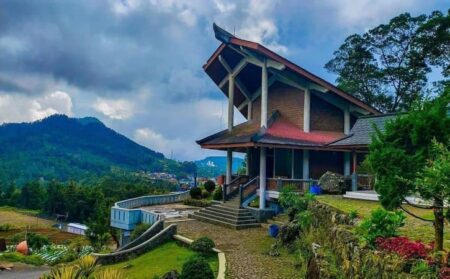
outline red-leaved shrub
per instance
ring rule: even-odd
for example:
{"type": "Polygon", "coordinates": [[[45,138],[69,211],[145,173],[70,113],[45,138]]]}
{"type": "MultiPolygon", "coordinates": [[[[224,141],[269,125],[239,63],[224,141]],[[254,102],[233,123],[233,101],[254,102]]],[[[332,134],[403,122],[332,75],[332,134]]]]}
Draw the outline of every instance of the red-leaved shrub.
{"type": "Polygon", "coordinates": [[[433,249],[434,244],[432,242],[429,244],[425,244],[419,241],[414,241],[410,240],[406,237],[398,237],[384,238],[378,237],[375,242],[378,248],[379,249],[388,251],[393,252],[404,258],[409,259],[414,259],[412,258],[421,259],[426,259],[428,255],[433,249]]]}
{"type": "Polygon", "coordinates": [[[443,267],[445,268],[441,268],[439,272],[439,279],[450,279],[450,267],[443,267]]]}

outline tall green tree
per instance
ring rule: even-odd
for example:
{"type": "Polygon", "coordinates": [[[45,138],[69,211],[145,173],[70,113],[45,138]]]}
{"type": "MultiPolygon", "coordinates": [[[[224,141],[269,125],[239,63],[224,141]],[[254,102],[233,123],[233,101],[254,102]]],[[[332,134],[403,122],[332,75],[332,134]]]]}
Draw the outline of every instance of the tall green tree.
{"type": "Polygon", "coordinates": [[[335,53],[333,58],[325,65],[326,69],[338,75],[337,82],[339,87],[382,111],[393,112],[410,109],[414,102],[423,98],[427,84],[427,75],[431,70],[431,66],[438,65],[448,69],[448,30],[446,26],[448,19],[438,12],[434,12],[430,16],[422,15],[414,17],[407,13],[402,14],[392,19],[386,24],[382,24],[361,35],[350,35],[335,53]]]}
{"type": "Polygon", "coordinates": [[[415,109],[406,114],[401,114],[394,120],[386,124],[384,133],[377,130],[376,135],[372,138],[372,142],[369,146],[369,154],[366,159],[369,166],[377,177],[375,185],[375,189],[379,195],[381,204],[387,209],[392,210],[400,207],[406,212],[418,218],[420,218],[402,206],[408,196],[417,195],[432,202],[430,206],[419,206],[433,210],[435,217],[432,221],[437,229],[435,231],[436,249],[442,250],[443,220],[443,208],[441,203],[445,200],[450,201],[450,189],[443,190],[433,186],[427,176],[430,172],[426,169],[434,162],[439,164],[444,159],[436,159],[436,149],[434,141],[448,147],[450,136],[450,118],[447,114],[448,106],[450,102],[450,88],[447,88],[442,96],[415,109]]]}
{"type": "Polygon", "coordinates": [[[20,206],[25,208],[36,209],[41,209],[44,202],[46,198],[46,192],[45,190],[39,181],[34,181],[26,183],[23,187],[22,187],[19,199],[20,206]]]}

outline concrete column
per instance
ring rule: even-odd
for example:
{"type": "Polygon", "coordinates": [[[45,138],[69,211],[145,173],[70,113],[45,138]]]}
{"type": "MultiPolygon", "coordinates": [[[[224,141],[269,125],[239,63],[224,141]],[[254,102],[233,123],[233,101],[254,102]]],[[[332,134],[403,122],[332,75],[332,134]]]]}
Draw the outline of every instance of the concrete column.
{"type": "Polygon", "coordinates": [[[261,146],[260,151],[260,179],[259,183],[260,203],[260,209],[264,209],[265,208],[266,178],[266,148],[261,146]]]}
{"type": "Polygon", "coordinates": [[[293,149],[291,149],[291,178],[294,179],[295,177],[294,173],[295,167],[294,162],[295,154],[295,150],[293,149]]]}
{"type": "Polygon", "coordinates": [[[262,78],[261,87],[261,127],[266,127],[267,129],[267,123],[268,103],[268,88],[267,67],[267,62],[265,58],[262,68],[262,75],[261,80],[262,78]]]}
{"type": "Polygon", "coordinates": [[[304,93],[304,110],[303,121],[304,119],[303,128],[304,132],[310,132],[310,104],[311,94],[309,89],[306,89],[304,93]]]}
{"type": "Polygon", "coordinates": [[[351,173],[351,157],[349,152],[345,152],[344,155],[344,175],[350,175],[351,173]]]}
{"type": "Polygon", "coordinates": [[[228,149],[227,152],[227,156],[226,173],[226,184],[229,184],[231,182],[232,178],[232,153],[231,149],[228,149]]]}
{"type": "Polygon", "coordinates": [[[348,108],[347,107],[344,111],[344,134],[348,135],[349,133],[350,135],[350,113],[348,108]]]}
{"type": "Polygon", "coordinates": [[[252,101],[250,100],[247,106],[247,118],[248,120],[252,120],[252,101]]]}
{"type": "Polygon", "coordinates": [[[309,179],[310,177],[309,159],[309,150],[303,150],[303,179],[309,179]]]}
{"type": "Polygon", "coordinates": [[[234,76],[230,74],[229,76],[228,89],[228,130],[231,131],[233,127],[234,123],[234,76]]]}

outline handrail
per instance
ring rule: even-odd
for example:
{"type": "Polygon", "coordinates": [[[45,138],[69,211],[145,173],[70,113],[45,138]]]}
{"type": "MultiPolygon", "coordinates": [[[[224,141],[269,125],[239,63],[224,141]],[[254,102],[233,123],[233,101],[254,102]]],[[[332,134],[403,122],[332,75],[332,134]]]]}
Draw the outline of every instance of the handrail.
{"type": "Polygon", "coordinates": [[[244,199],[256,192],[257,188],[258,188],[259,176],[256,176],[249,181],[243,185],[241,184],[239,187],[239,205],[241,208],[243,201],[244,203],[244,199]],[[244,196],[244,190],[255,183],[256,182],[257,187],[249,193],[248,194],[244,196]]]}
{"type": "Polygon", "coordinates": [[[248,179],[248,176],[246,175],[239,175],[229,183],[223,185],[222,199],[224,203],[230,196],[232,196],[237,193],[240,183],[239,183],[241,179],[246,178],[244,179],[248,179]]]}

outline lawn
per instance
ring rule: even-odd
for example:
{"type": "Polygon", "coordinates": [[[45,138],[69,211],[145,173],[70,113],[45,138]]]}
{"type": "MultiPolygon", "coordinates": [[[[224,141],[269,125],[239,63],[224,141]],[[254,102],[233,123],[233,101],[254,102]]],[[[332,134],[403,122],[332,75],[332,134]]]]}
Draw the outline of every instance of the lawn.
{"type": "MultiPolygon", "coordinates": [[[[197,253],[181,245],[174,241],[170,241],[160,246],[153,250],[134,259],[124,262],[112,265],[108,265],[104,267],[122,270],[128,279],[149,278],[160,277],[170,271],[175,269],[180,273],[184,263],[191,257],[196,255],[197,253]]],[[[218,259],[215,253],[209,257],[207,259],[213,271],[217,276],[218,268],[218,259]]]]}
{"type": "MultiPolygon", "coordinates": [[[[361,218],[369,216],[371,211],[381,206],[379,202],[345,199],[341,196],[336,196],[325,195],[321,196],[317,196],[317,200],[321,202],[329,205],[348,213],[353,210],[356,210],[361,218]]],[[[429,242],[434,240],[434,228],[432,223],[423,221],[409,215],[405,213],[407,217],[405,226],[400,229],[401,234],[416,240],[421,240],[425,242],[429,242]]],[[[405,206],[408,210],[421,217],[432,220],[433,216],[432,210],[419,209],[409,206],[405,206]]],[[[448,226],[445,226],[444,243],[444,247],[449,250],[450,247],[450,232],[448,226]]]]}

